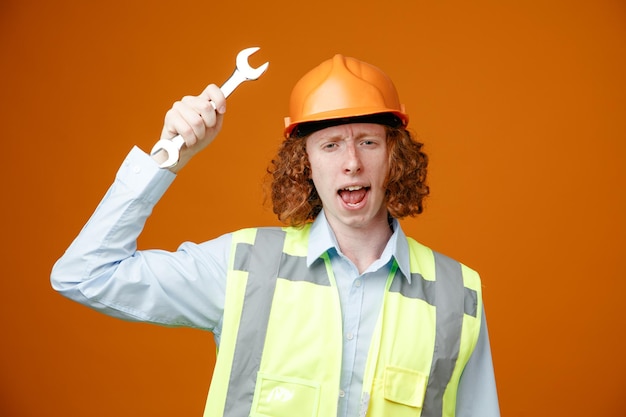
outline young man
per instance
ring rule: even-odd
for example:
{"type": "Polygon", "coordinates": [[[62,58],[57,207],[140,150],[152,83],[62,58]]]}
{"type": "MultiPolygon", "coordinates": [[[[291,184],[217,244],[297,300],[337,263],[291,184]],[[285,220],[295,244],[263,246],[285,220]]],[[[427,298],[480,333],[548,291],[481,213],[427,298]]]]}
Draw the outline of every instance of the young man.
{"type": "Polygon", "coordinates": [[[67,297],[113,316],[171,326],[190,326],[212,331],[220,348],[204,416],[430,416],[485,417],[500,416],[478,273],[406,237],[397,219],[423,212],[422,200],[429,192],[426,181],[427,158],[406,128],[408,120],[391,80],[379,68],[339,54],[307,73],[294,87],[283,143],[271,167],[274,212],[289,227],[243,229],[200,244],[185,243],[175,252],[136,250],[136,240],[150,212],[183,166],[214,139],[222,127],[226,102],[219,88],[212,84],[199,96],[182,98],[166,115],[162,139],[180,134],[186,141],[179,163],[169,170],[157,168],[165,155],[149,156],[134,147],[120,169],[115,181],[88,223],[52,270],[52,286],[67,297]]]}

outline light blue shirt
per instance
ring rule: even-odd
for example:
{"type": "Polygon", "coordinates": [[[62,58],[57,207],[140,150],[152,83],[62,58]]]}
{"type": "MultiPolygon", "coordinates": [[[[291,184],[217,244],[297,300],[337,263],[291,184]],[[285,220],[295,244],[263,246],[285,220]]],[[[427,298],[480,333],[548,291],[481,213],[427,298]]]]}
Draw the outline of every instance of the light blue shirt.
{"type": "MultiPolygon", "coordinates": [[[[114,182],[92,216],[78,236],[54,266],[51,277],[53,287],[67,297],[109,315],[128,320],[148,322],[169,326],[186,326],[212,331],[218,344],[220,339],[228,262],[232,236],[228,234],[200,244],[185,242],[174,252],[155,250],[138,251],[136,241],[154,206],[172,183],[176,175],[159,168],[149,156],[137,148],[133,148],[118,171],[114,182]]],[[[344,338],[340,393],[338,400],[338,417],[358,417],[367,352],[380,308],[386,280],[394,258],[405,279],[410,279],[408,243],[399,223],[394,220],[394,231],[381,256],[361,275],[353,263],[341,253],[334,235],[322,211],[312,225],[307,260],[309,265],[325,252],[329,254],[341,301],[344,338]]],[[[486,323],[484,314],[477,346],[462,375],[457,398],[457,417],[498,417],[499,409],[486,323]]]]}

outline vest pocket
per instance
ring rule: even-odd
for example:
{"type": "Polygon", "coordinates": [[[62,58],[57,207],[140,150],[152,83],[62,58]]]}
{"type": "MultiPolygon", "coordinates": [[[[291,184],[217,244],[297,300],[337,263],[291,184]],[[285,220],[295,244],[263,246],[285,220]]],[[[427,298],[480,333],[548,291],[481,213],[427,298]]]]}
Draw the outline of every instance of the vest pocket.
{"type": "Polygon", "coordinates": [[[385,400],[404,405],[421,409],[423,405],[427,384],[428,376],[420,372],[408,369],[390,366],[386,366],[384,373],[384,382],[383,393],[385,400]]]}
{"type": "Polygon", "coordinates": [[[320,384],[313,381],[296,378],[271,375],[259,372],[257,379],[250,417],[287,417],[300,416],[313,417],[317,416],[320,398],[320,384]]]}

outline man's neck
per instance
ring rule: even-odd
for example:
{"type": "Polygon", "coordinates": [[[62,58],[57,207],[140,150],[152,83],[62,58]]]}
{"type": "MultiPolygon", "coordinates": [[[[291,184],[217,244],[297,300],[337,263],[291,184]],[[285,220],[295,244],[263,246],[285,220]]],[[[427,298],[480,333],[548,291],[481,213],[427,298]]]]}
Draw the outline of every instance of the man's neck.
{"type": "Polygon", "coordinates": [[[366,228],[362,228],[340,227],[336,228],[331,225],[341,252],[354,263],[360,273],[362,273],[374,262],[379,259],[393,233],[388,223],[385,218],[385,222],[379,222],[366,228]]]}

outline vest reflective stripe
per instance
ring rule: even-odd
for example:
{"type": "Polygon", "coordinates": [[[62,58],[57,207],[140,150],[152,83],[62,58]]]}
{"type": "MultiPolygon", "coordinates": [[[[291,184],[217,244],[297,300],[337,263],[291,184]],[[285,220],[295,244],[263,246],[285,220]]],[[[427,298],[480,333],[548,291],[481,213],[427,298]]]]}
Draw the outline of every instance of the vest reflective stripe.
{"type": "Polygon", "coordinates": [[[452,375],[459,354],[460,342],[460,336],[451,338],[450,335],[460,335],[463,323],[464,307],[464,289],[460,264],[434,251],[436,277],[436,288],[435,292],[437,301],[435,347],[424,403],[422,417],[441,417],[443,412],[443,395],[452,375]]]}
{"type": "MultiPolygon", "coordinates": [[[[224,410],[224,416],[248,416],[256,379],[250,378],[258,372],[260,360],[265,340],[265,333],[269,320],[269,312],[271,304],[266,301],[272,299],[276,284],[276,273],[271,273],[277,266],[273,258],[265,255],[264,251],[252,250],[253,246],[246,243],[239,243],[236,250],[234,270],[243,271],[249,273],[246,289],[245,296],[240,322],[240,328],[247,330],[238,332],[234,356],[237,360],[233,361],[224,410]]],[[[281,230],[269,229],[258,230],[254,245],[261,248],[269,248],[276,247],[281,251],[286,234],[281,230]]],[[[270,249],[270,253],[276,251],[270,249]]]]}
{"type": "MultiPolygon", "coordinates": [[[[247,229],[234,234],[220,351],[204,416],[293,415],[294,408],[279,409],[295,395],[299,400],[298,415],[325,416],[336,414],[341,362],[341,313],[334,281],[328,262],[319,259],[309,268],[305,265],[309,226],[302,229],[283,228],[247,229]],[[286,298],[294,298],[294,305],[282,301],[286,298]],[[325,324],[332,322],[330,326],[318,324],[313,316],[325,324]],[[283,320],[284,316],[293,316],[291,320],[283,320]]],[[[385,299],[380,352],[375,359],[375,376],[369,415],[408,415],[434,417],[454,415],[458,379],[473,349],[478,333],[477,321],[481,307],[479,280],[464,286],[465,275],[469,269],[410,240],[411,256],[411,284],[399,273],[394,277],[385,299]],[[411,320],[396,321],[396,312],[411,314],[417,312],[422,321],[417,327],[411,320]],[[420,347],[402,345],[403,334],[412,332],[420,347]],[[407,401],[404,391],[407,386],[423,387],[422,397],[411,392],[407,401]],[[401,360],[394,364],[396,355],[408,358],[408,366],[401,360]],[[421,356],[420,363],[415,365],[412,356],[421,356]]]]}
{"type": "MultiPolygon", "coordinates": [[[[436,287],[435,282],[425,280],[420,273],[413,273],[411,276],[411,282],[419,281],[419,285],[409,285],[406,280],[394,280],[390,288],[390,292],[398,292],[408,298],[414,298],[422,300],[435,307],[435,289],[436,287]]],[[[464,313],[473,317],[477,317],[477,292],[471,288],[464,287],[464,313]]],[[[439,254],[435,252],[436,256],[444,256],[439,254]]]]}

